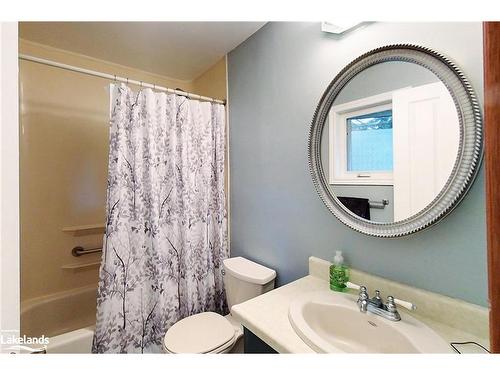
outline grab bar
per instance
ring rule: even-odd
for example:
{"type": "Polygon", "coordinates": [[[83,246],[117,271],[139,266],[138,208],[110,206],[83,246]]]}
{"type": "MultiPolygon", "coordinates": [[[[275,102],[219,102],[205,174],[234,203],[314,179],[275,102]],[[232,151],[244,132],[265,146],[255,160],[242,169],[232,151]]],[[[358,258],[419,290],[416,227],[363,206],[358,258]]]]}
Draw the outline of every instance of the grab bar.
{"type": "Polygon", "coordinates": [[[33,349],[32,350],[30,353],[31,354],[47,354],[47,347],[45,346],[42,347],[33,349]]]}
{"type": "Polygon", "coordinates": [[[84,255],[95,253],[102,252],[102,247],[86,249],[80,246],[79,246],[72,248],[71,252],[73,256],[78,257],[84,255]]]}
{"type": "Polygon", "coordinates": [[[372,208],[383,209],[389,204],[389,200],[385,199],[384,199],[380,201],[369,201],[369,207],[372,208]]]}
{"type": "Polygon", "coordinates": [[[47,346],[43,346],[38,348],[33,348],[28,346],[22,345],[15,345],[7,348],[5,349],[9,350],[13,350],[9,353],[12,354],[21,353],[36,354],[47,354],[47,346]]]}

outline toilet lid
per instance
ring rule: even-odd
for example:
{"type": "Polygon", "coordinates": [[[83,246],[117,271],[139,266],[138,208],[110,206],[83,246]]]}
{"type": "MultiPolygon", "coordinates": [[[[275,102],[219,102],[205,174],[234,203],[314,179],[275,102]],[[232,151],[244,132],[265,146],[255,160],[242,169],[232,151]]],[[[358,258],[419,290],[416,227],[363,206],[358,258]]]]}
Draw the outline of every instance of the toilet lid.
{"type": "Polygon", "coordinates": [[[204,312],[183,319],[174,324],[167,332],[164,339],[165,348],[172,353],[205,353],[213,351],[231,341],[235,334],[235,328],[229,323],[227,319],[220,315],[212,312],[204,312]]]}

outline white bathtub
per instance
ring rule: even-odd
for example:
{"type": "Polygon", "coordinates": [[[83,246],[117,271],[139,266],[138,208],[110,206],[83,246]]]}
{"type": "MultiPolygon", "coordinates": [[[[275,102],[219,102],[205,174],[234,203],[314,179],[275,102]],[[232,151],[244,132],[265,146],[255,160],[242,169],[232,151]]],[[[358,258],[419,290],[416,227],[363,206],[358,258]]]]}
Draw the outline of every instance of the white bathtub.
{"type": "Polygon", "coordinates": [[[49,343],[47,347],[47,353],[90,353],[96,316],[96,286],[84,287],[31,299],[21,303],[21,334],[31,337],[39,337],[43,335],[49,338],[49,343]]]}
{"type": "Polygon", "coordinates": [[[50,338],[49,344],[47,346],[47,354],[56,353],[75,353],[90,354],[91,352],[92,343],[94,331],[94,326],[88,327],[69,332],[50,338]]]}

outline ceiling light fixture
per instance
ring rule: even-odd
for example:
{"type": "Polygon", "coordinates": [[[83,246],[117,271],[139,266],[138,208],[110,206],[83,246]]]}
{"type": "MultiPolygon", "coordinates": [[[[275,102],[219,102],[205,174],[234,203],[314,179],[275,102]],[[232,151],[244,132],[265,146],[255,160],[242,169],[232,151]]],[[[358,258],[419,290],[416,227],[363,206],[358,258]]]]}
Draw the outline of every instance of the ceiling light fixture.
{"type": "Polygon", "coordinates": [[[332,22],[326,21],[328,22],[322,22],[321,25],[321,31],[329,33],[331,33],[339,35],[347,33],[347,32],[352,30],[362,24],[362,22],[352,21],[340,21],[332,22]]]}

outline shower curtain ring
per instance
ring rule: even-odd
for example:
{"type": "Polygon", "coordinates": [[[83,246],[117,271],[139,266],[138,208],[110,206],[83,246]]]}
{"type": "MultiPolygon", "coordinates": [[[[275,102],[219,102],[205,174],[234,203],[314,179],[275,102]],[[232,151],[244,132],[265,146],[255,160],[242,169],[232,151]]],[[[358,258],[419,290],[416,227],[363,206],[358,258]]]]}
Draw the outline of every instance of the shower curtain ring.
{"type": "Polygon", "coordinates": [[[114,82],[116,83],[117,82],[116,75],[115,73],[114,75],[114,82]]]}
{"type": "Polygon", "coordinates": [[[127,86],[129,83],[129,79],[127,76],[126,80],[127,86]]]}

